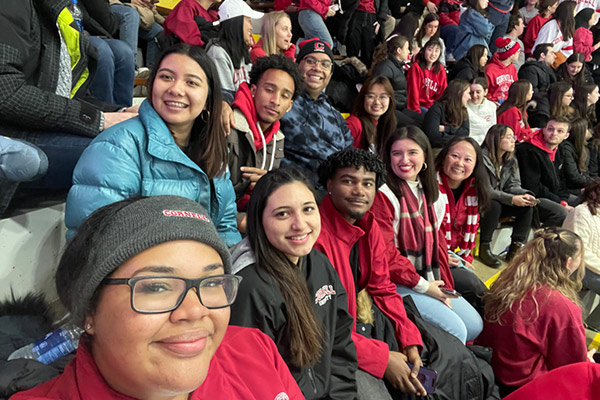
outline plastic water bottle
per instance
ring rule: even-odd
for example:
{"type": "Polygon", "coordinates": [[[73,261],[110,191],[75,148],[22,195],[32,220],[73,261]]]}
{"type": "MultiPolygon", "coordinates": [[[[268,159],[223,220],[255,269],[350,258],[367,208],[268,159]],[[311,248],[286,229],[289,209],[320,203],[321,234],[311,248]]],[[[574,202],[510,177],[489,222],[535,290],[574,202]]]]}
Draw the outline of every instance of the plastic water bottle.
{"type": "Polygon", "coordinates": [[[80,336],[83,330],[78,327],[71,324],[66,324],[47,334],[44,338],[16,350],[8,358],[8,360],[23,358],[28,359],[34,359],[45,364],[50,364],[56,360],[72,352],[77,348],[80,336]]]}
{"type": "Polygon", "coordinates": [[[71,0],[71,5],[69,6],[69,10],[73,16],[74,20],[77,25],[80,32],[83,32],[83,25],[82,21],[83,17],[82,13],[78,5],[78,0],[71,0]]]}

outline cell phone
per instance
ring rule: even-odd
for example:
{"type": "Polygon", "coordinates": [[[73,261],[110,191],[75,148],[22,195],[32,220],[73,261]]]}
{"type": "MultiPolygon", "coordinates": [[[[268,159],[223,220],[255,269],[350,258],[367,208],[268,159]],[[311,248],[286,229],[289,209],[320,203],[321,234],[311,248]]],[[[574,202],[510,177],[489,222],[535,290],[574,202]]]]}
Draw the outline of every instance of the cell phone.
{"type": "Polygon", "coordinates": [[[593,354],[593,358],[596,363],[600,363],[600,353],[597,352],[593,354]]]}
{"type": "Polygon", "coordinates": [[[533,202],[534,202],[535,205],[539,204],[541,201],[541,200],[536,198],[533,202]]]}
{"type": "Polygon", "coordinates": [[[455,290],[446,288],[440,287],[440,291],[445,294],[450,296],[461,297],[461,294],[455,290]]]}
{"type": "MultiPolygon", "coordinates": [[[[427,392],[427,394],[431,394],[435,393],[435,386],[437,379],[437,373],[435,370],[424,367],[421,366],[418,374],[417,378],[420,382],[427,392]]],[[[412,370],[414,365],[407,361],[408,366],[412,370]]]]}

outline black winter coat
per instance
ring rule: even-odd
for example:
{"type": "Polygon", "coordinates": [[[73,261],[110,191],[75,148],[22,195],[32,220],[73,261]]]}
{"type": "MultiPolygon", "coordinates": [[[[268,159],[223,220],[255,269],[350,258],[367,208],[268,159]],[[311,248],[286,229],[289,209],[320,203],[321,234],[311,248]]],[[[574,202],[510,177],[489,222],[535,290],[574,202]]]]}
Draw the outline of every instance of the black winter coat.
{"type": "Polygon", "coordinates": [[[575,190],[574,194],[581,194],[580,190],[594,180],[587,171],[581,172],[578,167],[578,155],[574,145],[570,141],[565,141],[559,145],[559,151],[563,165],[560,176],[562,189],[571,191],[575,190]]]}
{"type": "Polygon", "coordinates": [[[309,255],[302,258],[302,272],[318,319],[322,324],[324,336],[324,348],[322,357],[313,367],[305,368],[296,367],[291,363],[290,342],[287,326],[287,313],[282,294],[272,276],[257,267],[255,262],[237,270],[249,261],[239,260],[244,257],[253,257],[246,240],[243,240],[234,251],[234,272],[243,278],[238,293],[236,302],[231,306],[230,324],[257,328],[272,338],[306,399],[339,399],[350,400],[358,398],[355,377],[358,366],[355,347],[351,338],[354,321],[347,309],[347,299],[345,290],[330,262],[322,253],[313,249],[309,255]]]}
{"type": "Polygon", "coordinates": [[[456,127],[448,123],[446,119],[444,110],[442,106],[439,102],[435,102],[426,113],[423,124],[423,130],[429,139],[433,148],[441,148],[455,136],[469,136],[469,122],[467,118],[460,127],[456,127]],[[440,124],[445,126],[445,130],[442,132],[439,131],[440,124]]]}
{"type": "Polygon", "coordinates": [[[516,156],[520,167],[521,183],[522,187],[533,192],[537,198],[547,198],[556,202],[564,200],[567,196],[561,191],[560,172],[562,168],[562,161],[558,150],[554,162],[551,161],[547,152],[529,143],[522,143],[516,146],[516,156]]]}
{"type": "Polygon", "coordinates": [[[396,109],[399,111],[405,110],[407,103],[407,83],[404,68],[404,64],[391,55],[387,59],[377,64],[373,71],[373,76],[382,76],[388,78],[394,90],[394,95],[396,103],[396,109]]]}
{"type": "Polygon", "coordinates": [[[485,72],[483,71],[479,72],[476,77],[473,65],[470,59],[466,57],[461,58],[450,71],[448,75],[448,82],[455,79],[462,79],[468,81],[470,84],[475,78],[480,77],[485,78],[485,72]]]}
{"type": "Polygon", "coordinates": [[[532,83],[534,93],[532,99],[537,103],[536,107],[528,110],[528,121],[531,127],[538,127],[542,129],[550,116],[550,106],[548,98],[548,90],[550,85],[558,80],[554,72],[545,62],[537,61],[527,61],[520,69],[518,73],[519,79],[525,79],[532,83]]]}

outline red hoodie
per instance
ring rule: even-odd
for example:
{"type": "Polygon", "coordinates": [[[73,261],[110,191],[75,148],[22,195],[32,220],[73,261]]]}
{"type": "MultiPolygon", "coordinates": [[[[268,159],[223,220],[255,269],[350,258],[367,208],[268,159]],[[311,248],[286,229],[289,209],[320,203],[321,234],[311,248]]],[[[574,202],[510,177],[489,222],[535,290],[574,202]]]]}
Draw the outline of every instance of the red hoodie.
{"type": "MultiPolygon", "coordinates": [[[[497,117],[497,123],[507,125],[512,128],[515,136],[516,142],[519,143],[526,140],[532,133],[528,123],[522,118],[520,110],[516,107],[511,107],[505,111],[497,117]]],[[[527,119],[527,114],[525,110],[525,116],[527,119]]]]}
{"type": "Polygon", "coordinates": [[[176,34],[182,42],[196,46],[204,46],[205,42],[202,40],[200,31],[197,24],[194,19],[195,16],[199,16],[210,22],[218,21],[218,14],[214,11],[207,12],[196,0],[181,0],[167,16],[164,23],[164,31],[165,35],[176,34]]]}
{"type": "Polygon", "coordinates": [[[415,62],[408,71],[407,78],[407,90],[408,94],[407,103],[407,108],[417,112],[421,113],[420,106],[429,109],[441,96],[447,86],[447,78],[445,70],[441,64],[439,67],[439,71],[435,72],[433,67],[430,69],[421,69],[418,62],[415,62]]]}
{"type": "MultiPolygon", "coordinates": [[[[218,399],[297,400],[305,399],[272,340],[266,335],[256,329],[233,326],[229,326],[222,342],[211,360],[208,374],[202,385],[191,393],[190,400],[198,400],[210,398],[218,399]]],[[[15,394],[11,399],[16,400],[52,399],[61,400],[104,400],[108,399],[121,400],[135,400],[112,389],[103,378],[88,348],[84,343],[80,343],[76,356],[66,367],[63,374],[30,390],[15,394]]]]}
{"type": "Polygon", "coordinates": [[[558,145],[553,151],[547,147],[543,137],[543,129],[539,129],[533,132],[525,141],[540,149],[544,151],[549,154],[549,159],[553,162],[555,161],[556,151],[557,153],[558,145]]]}
{"type": "Polygon", "coordinates": [[[491,101],[498,103],[501,98],[503,102],[507,97],[509,88],[514,81],[518,80],[518,77],[516,67],[511,63],[507,66],[500,60],[497,53],[495,53],[492,58],[492,62],[485,66],[486,79],[488,86],[488,93],[487,98],[491,101]]]}

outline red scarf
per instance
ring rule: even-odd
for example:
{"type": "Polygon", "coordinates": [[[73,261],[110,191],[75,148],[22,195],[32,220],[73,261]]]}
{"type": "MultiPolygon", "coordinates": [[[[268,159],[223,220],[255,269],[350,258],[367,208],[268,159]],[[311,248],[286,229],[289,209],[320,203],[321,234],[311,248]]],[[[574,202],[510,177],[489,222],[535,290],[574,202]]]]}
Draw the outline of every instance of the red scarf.
{"type": "Polygon", "coordinates": [[[447,177],[442,171],[438,171],[437,178],[440,191],[440,198],[445,204],[445,211],[442,223],[441,228],[445,233],[448,249],[454,252],[468,261],[472,260],[471,250],[475,247],[475,243],[479,222],[479,216],[477,190],[474,184],[476,182],[472,176],[465,181],[464,189],[457,202],[455,201],[453,193],[449,186],[447,177]]]}
{"type": "Polygon", "coordinates": [[[427,206],[425,195],[421,192],[423,207],[423,214],[419,208],[419,202],[409,185],[403,180],[397,180],[402,195],[399,199],[386,184],[380,190],[386,195],[394,207],[395,211],[393,224],[395,232],[394,241],[401,254],[409,259],[418,273],[428,281],[440,279],[440,267],[436,229],[435,211],[432,206],[427,206]]]}

